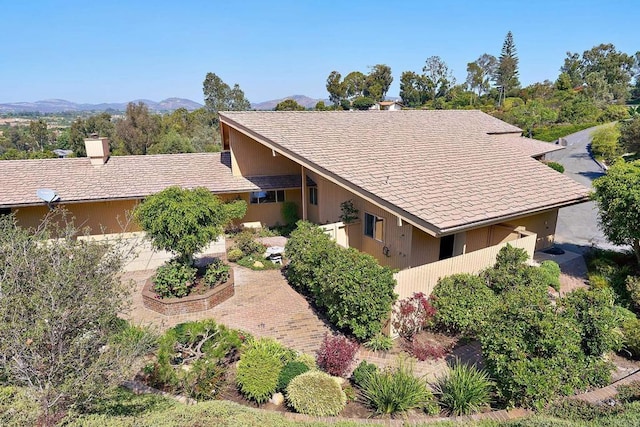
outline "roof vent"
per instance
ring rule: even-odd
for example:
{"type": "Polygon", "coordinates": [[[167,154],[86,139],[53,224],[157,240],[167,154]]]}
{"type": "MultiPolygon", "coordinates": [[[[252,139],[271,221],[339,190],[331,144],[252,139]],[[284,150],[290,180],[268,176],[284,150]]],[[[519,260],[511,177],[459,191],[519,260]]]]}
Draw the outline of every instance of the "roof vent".
{"type": "Polygon", "coordinates": [[[89,157],[92,165],[97,166],[102,165],[106,163],[110,155],[109,144],[109,138],[100,138],[91,136],[93,137],[84,140],[87,157],[89,157]]]}

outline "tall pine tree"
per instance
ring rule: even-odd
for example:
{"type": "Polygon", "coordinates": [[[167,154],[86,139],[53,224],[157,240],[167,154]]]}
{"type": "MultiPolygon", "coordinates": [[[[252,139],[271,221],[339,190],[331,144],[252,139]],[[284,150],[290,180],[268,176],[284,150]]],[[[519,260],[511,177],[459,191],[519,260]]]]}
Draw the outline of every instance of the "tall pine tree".
{"type": "Polygon", "coordinates": [[[518,59],[515,45],[513,39],[513,35],[511,31],[509,31],[505,38],[499,59],[498,67],[496,75],[496,85],[499,87],[502,101],[508,94],[521,86],[518,78],[518,59]]]}

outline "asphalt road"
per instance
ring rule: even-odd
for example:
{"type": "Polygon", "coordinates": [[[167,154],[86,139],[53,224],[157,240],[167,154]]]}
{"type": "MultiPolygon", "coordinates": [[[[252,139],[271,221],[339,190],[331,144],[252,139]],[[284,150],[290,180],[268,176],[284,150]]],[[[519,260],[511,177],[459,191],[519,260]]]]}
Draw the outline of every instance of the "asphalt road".
{"type": "MultiPolygon", "coordinates": [[[[556,229],[556,242],[561,246],[566,245],[581,251],[587,250],[593,246],[605,249],[622,249],[608,241],[598,226],[598,214],[597,207],[594,202],[588,202],[560,209],[556,229]]],[[[559,162],[565,167],[565,175],[590,188],[593,180],[603,175],[604,171],[590,156],[587,147],[591,140],[591,132],[596,128],[590,128],[570,135],[564,138],[567,142],[566,148],[546,155],[547,160],[559,162]]]]}

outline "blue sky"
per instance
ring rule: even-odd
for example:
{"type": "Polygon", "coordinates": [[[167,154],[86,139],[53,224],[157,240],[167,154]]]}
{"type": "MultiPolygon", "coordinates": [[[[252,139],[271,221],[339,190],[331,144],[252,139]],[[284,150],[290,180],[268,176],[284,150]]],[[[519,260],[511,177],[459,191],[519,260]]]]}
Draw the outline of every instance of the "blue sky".
{"type": "Polygon", "coordinates": [[[207,72],[214,72],[229,84],[238,83],[252,103],[298,94],[319,98],[326,98],[325,80],[333,69],[345,75],[354,69],[367,73],[369,66],[384,62],[392,68],[394,80],[388,96],[398,96],[400,74],[406,70],[420,71],[426,58],[437,54],[449,65],[460,83],[466,79],[466,64],[486,52],[498,56],[507,30],[513,32],[520,62],[520,78],[524,85],[546,79],[555,80],[567,51],[581,52],[601,43],[613,43],[619,50],[632,54],[640,49],[640,33],[637,29],[640,4],[638,0],[578,1],[474,1],[423,0],[409,1],[292,0],[288,1],[193,0],[31,1],[0,0],[2,43],[0,50],[0,102],[33,101],[52,98],[60,98],[78,102],[122,102],[143,98],[159,101],[168,97],[183,97],[202,103],[202,82],[207,72]]]}

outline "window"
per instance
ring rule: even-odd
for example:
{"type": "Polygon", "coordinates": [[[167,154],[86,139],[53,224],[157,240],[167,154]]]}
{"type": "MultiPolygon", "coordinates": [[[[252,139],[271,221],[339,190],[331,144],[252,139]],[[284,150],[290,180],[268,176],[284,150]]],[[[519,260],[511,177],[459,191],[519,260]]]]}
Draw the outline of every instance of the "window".
{"type": "Polygon", "coordinates": [[[266,191],[252,192],[250,195],[250,204],[259,204],[280,202],[284,202],[285,198],[285,194],[284,190],[279,190],[275,191],[266,191]]]}
{"type": "Polygon", "coordinates": [[[364,221],[364,234],[369,237],[382,242],[384,237],[384,218],[378,217],[374,215],[365,212],[364,221]]]}
{"type": "Polygon", "coordinates": [[[0,216],[4,215],[8,215],[11,214],[11,208],[0,208],[0,216]]]}
{"type": "Polygon", "coordinates": [[[309,203],[312,205],[318,205],[318,191],[317,187],[309,187],[309,203]]]}
{"type": "Polygon", "coordinates": [[[455,235],[449,235],[441,238],[440,243],[439,260],[441,260],[453,257],[455,239],[455,235]]]}

